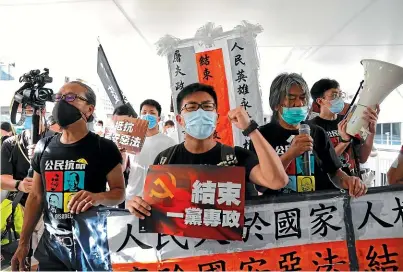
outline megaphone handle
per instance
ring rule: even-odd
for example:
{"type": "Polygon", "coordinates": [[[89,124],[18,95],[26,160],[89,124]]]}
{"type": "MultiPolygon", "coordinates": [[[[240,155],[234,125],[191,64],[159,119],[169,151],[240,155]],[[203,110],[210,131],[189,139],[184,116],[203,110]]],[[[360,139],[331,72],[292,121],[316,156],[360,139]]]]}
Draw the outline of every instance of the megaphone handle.
{"type": "Polygon", "coordinates": [[[352,107],[353,107],[354,104],[356,99],[357,99],[359,93],[362,88],[364,81],[363,79],[360,83],[360,85],[357,91],[356,92],[354,97],[347,110],[345,116],[344,114],[343,120],[347,118],[348,117],[352,107]]]}

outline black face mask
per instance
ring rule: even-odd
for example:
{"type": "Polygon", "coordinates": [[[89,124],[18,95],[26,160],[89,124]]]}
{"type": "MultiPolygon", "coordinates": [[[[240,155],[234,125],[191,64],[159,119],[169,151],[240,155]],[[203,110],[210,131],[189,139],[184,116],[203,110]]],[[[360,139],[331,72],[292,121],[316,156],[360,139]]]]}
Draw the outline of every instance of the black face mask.
{"type": "Polygon", "coordinates": [[[61,126],[59,127],[65,128],[70,125],[81,119],[83,116],[79,109],[78,109],[64,100],[60,100],[59,102],[55,104],[54,109],[53,107],[52,115],[57,123],[61,126]]]}

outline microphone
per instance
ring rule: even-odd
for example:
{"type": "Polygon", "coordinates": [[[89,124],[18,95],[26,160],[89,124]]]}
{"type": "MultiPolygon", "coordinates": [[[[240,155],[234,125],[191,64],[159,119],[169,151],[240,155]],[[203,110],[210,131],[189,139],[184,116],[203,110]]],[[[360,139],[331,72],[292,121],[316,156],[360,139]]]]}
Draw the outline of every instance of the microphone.
{"type": "MultiPolygon", "coordinates": [[[[311,176],[311,163],[310,159],[311,151],[305,151],[302,158],[303,174],[306,176],[311,176]]],[[[299,135],[310,135],[310,128],[308,124],[300,124],[299,133],[299,135]]]]}

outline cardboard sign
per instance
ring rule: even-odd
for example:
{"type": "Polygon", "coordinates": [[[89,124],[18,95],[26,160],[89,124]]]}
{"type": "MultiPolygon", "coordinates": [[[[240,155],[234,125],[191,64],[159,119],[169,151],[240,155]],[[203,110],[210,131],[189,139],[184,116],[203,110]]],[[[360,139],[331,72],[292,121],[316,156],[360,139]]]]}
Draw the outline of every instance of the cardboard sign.
{"type": "Polygon", "coordinates": [[[140,152],[143,146],[145,139],[146,134],[148,127],[148,121],[140,119],[121,116],[115,116],[114,119],[114,127],[107,127],[105,130],[105,138],[109,139],[115,142],[120,149],[126,149],[127,153],[136,154],[140,152]]]}
{"type": "Polygon", "coordinates": [[[244,222],[245,180],[245,171],[243,167],[225,167],[196,165],[159,165],[150,167],[145,183],[143,199],[152,206],[150,217],[140,221],[139,233],[161,233],[182,236],[221,240],[241,240],[244,222]]]}

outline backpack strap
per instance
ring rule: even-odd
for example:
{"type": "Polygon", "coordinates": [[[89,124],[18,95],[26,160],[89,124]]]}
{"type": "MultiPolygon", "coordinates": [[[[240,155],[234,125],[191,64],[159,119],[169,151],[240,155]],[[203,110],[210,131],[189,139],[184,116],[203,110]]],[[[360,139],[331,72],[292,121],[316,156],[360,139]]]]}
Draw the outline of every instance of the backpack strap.
{"type": "Polygon", "coordinates": [[[19,191],[15,197],[12,203],[11,221],[11,229],[12,229],[14,234],[14,238],[17,240],[18,239],[17,234],[15,228],[15,221],[14,223],[15,216],[15,212],[17,207],[21,200],[24,195],[24,192],[20,191],[19,191]]]}
{"type": "Polygon", "coordinates": [[[235,154],[235,148],[233,147],[222,144],[221,147],[221,162],[217,165],[220,166],[233,166],[237,164],[238,162],[238,161],[235,154]]]}
{"type": "Polygon", "coordinates": [[[179,145],[175,145],[167,149],[162,152],[161,151],[160,162],[157,164],[161,165],[170,164],[171,161],[179,145]]]}

